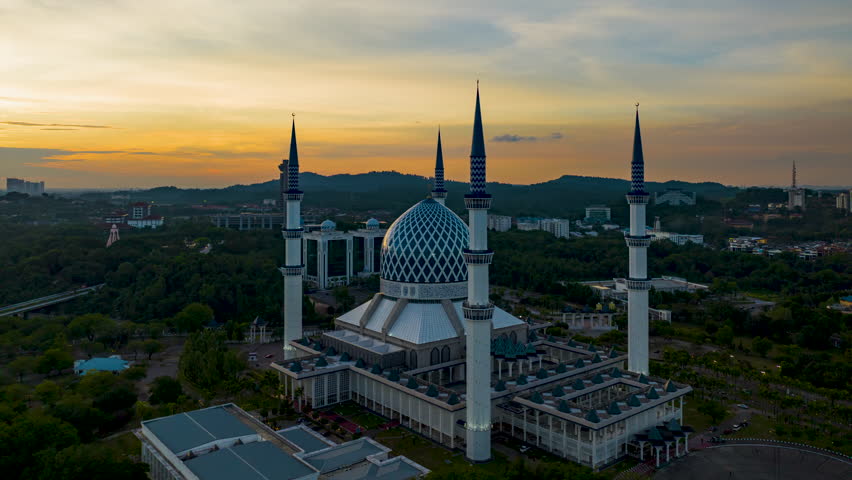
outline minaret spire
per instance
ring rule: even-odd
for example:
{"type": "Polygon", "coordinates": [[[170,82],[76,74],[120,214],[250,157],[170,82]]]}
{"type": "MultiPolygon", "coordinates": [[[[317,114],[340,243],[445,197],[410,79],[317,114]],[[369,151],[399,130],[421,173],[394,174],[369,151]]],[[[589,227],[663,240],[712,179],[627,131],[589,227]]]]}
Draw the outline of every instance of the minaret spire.
{"type": "Polygon", "coordinates": [[[627,281],[628,291],[628,369],[633,372],[645,374],[649,374],[648,345],[648,330],[649,316],[648,291],[651,287],[647,272],[647,249],[650,243],[650,237],[646,232],[646,206],[649,196],[645,190],[644,175],[644,162],[637,102],[636,107],[633,153],[631,164],[631,190],[627,195],[630,211],[630,230],[625,240],[629,248],[629,277],[627,281]]]}
{"type": "Polygon", "coordinates": [[[792,186],[791,184],[792,189],[796,189],[797,187],[797,178],[796,166],[795,161],[793,161],[792,168],[792,186]]]}
{"type": "MultiPolygon", "coordinates": [[[[285,167],[287,171],[286,190],[282,195],[286,205],[285,223],[282,233],[285,240],[285,265],[279,269],[284,277],[284,347],[285,359],[293,359],[298,353],[291,343],[302,338],[302,274],[303,270],[301,241],[303,230],[301,226],[301,201],[304,195],[299,189],[299,168],[295,126],[295,119],[293,118],[291,130],[290,157],[279,166],[283,173],[285,167]]],[[[285,184],[282,177],[282,189],[285,184]]]]}
{"type": "Polygon", "coordinates": [[[639,104],[637,101],[636,106],[635,127],[634,134],[633,153],[631,165],[631,193],[641,194],[645,193],[644,176],[644,160],[638,110],[639,104]]]}
{"type": "Polygon", "coordinates": [[[437,147],[434,178],[434,186],[430,196],[439,203],[444,204],[447,194],[444,185],[444,168],[443,159],[440,126],[438,132],[437,147]]]}
{"type": "Polygon", "coordinates": [[[299,169],[298,154],[295,125],[295,114],[292,114],[293,117],[291,131],[291,137],[288,164],[288,191],[299,192],[299,169]]]}
{"type": "Polygon", "coordinates": [[[471,194],[484,194],[486,181],[486,167],[485,163],[486,157],[480,102],[479,83],[477,79],[476,101],[470,159],[471,158],[470,182],[471,194]]]}
{"type": "Polygon", "coordinates": [[[489,298],[489,268],[493,255],[487,244],[487,216],[491,203],[491,196],[486,191],[486,161],[478,82],[470,161],[470,193],[465,195],[465,205],[469,212],[469,247],[462,252],[468,269],[468,298],[463,304],[466,338],[466,377],[467,387],[466,410],[466,456],[469,460],[479,462],[489,460],[491,455],[491,371],[490,348],[494,307],[489,298]]]}

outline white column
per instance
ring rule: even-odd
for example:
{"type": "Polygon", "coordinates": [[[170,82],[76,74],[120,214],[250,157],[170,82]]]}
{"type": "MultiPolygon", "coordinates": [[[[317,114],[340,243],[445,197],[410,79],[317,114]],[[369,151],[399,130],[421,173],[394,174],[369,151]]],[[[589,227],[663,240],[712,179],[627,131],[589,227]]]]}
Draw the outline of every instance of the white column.
{"type": "Polygon", "coordinates": [[[300,205],[302,197],[301,193],[286,194],[287,224],[283,234],[285,238],[285,266],[281,270],[284,277],[284,324],[284,346],[285,360],[295,358],[297,351],[290,345],[291,341],[302,339],[302,229],[300,223],[300,205]]]}
{"type": "Polygon", "coordinates": [[[647,270],[647,248],[651,240],[646,237],[645,220],[645,210],[648,199],[647,195],[627,195],[630,211],[630,234],[626,239],[629,249],[628,307],[628,370],[637,373],[649,374],[648,337],[648,292],[649,286],[647,270]]]}

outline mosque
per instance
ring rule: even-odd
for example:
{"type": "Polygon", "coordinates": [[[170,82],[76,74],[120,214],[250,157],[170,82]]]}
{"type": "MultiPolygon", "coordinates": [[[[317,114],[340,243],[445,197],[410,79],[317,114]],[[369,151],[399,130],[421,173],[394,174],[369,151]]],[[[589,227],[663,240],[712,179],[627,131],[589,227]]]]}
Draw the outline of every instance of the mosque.
{"type": "Polygon", "coordinates": [[[289,159],[281,164],[282,198],[286,203],[286,265],[280,268],[285,282],[285,360],[274,364],[288,395],[294,396],[300,404],[320,408],[351,400],[446,447],[463,449],[472,463],[490,460],[492,435],[509,436],[597,470],[629,455],[661,464],[686,453],[692,428],[682,425],[683,397],[692,390],[690,386],[648,376],[648,278],[646,270],[646,251],[650,238],[645,231],[644,163],[637,106],[631,190],[627,196],[631,214],[631,232],[626,238],[630,253],[629,304],[629,352],[618,352],[543,334],[542,324],[528,323],[493,305],[489,299],[489,266],[494,254],[487,246],[487,214],[492,198],[487,192],[485,145],[479,92],[477,88],[470,162],[470,191],[464,199],[470,217],[467,223],[445,206],[444,170],[439,132],[434,187],[430,197],[412,206],[390,225],[381,244],[380,291],[367,302],[335,318],[335,329],[313,339],[303,338],[301,320],[303,260],[299,168],[295,129],[293,124],[289,159]]]}

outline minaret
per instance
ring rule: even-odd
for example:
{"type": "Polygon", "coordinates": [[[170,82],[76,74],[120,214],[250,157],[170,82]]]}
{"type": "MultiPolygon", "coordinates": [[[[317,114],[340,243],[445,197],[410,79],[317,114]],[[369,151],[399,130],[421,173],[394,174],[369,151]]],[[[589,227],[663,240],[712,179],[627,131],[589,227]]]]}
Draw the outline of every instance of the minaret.
{"type": "Polygon", "coordinates": [[[651,287],[647,272],[647,249],[650,243],[650,237],[646,232],[646,207],[649,197],[644,185],[644,165],[637,102],[632,163],[631,161],[631,189],[627,196],[630,212],[630,233],[625,237],[629,250],[629,276],[627,280],[628,292],[628,371],[649,375],[648,338],[649,311],[648,306],[648,291],[651,287]]]}
{"type": "Polygon", "coordinates": [[[287,189],[282,196],[286,204],[286,223],[282,231],[285,242],[285,266],[279,269],[284,277],[284,345],[285,359],[290,359],[296,357],[296,349],[290,345],[291,341],[302,339],[302,276],[303,266],[301,256],[302,247],[301,242],[303,230],[300,223],[301,217],[301,201],[304,193],[299,190],[299,168],[295,126],[295,122],[293,118],[289,157],[279,168],[286,166],[287,173],[286,182],[287,189]]]}
{"type": "Polygon", "coordinates": [[[793,190],[797,190],[796,167],[795,161],[793,161],[792,168],[792,180],[791,189],[793,190]]]}
{"type": "Polygon", "coordinates": [[[468,299],[463,305],[466,336],[466,380],[467,384],[466,407],[466,457],[471,461],[480,462],[489,460],[491,455],[491,375],[490,352],[493,306],[489,299],[489,267],[494,253],[487,247],[487,212],[491,205],[491,195],[486,192],[486,158],[480,104],[478,82],[470,162],[470,193],[465,195],[465,205],[469,212],[469,248],[463,252],[468,271],[468,299]]]}
{"type": "Polygon", "coordinates": [[[437,148],[435,168],[435,174],[434,187],[431,193],[431,197],[437,202],[444,205],[447,194],[447,192],[444,187],[444,170],[442,148],[440,127],[438,133],[437,148]]]}

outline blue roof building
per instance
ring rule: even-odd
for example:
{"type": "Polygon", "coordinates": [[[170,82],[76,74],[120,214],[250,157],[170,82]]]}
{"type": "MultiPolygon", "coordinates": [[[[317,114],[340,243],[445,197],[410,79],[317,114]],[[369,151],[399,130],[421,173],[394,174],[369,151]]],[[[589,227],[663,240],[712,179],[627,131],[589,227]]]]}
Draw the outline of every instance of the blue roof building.
{"type": "Polygon", "coordinates": [[[130,362],[121,358],[120,356],[116,355],[108,357],[95,357],[88,360],[76,360],[74,364],[74,373],[82,376],[92,371],[97,372],[108,372],[119,373],[125,369],[129,368],[130,362]]]}

